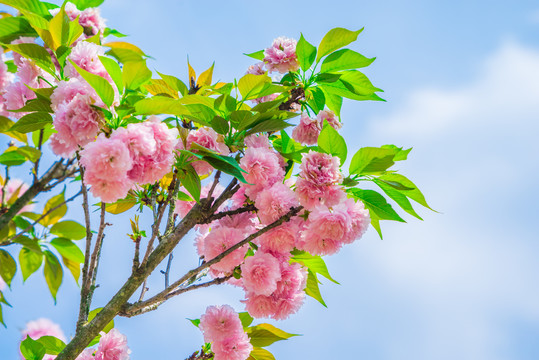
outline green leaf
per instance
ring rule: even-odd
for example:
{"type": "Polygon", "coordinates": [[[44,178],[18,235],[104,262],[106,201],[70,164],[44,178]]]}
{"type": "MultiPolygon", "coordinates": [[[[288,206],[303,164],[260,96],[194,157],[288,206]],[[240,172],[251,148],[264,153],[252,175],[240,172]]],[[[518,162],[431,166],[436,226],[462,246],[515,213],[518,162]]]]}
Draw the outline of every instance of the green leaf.
{"type": "Polygon", "coordinates": [[[91,8],[100,6],[104,1],[105,0],[71,0],[72,3],[76,5],[77,9],[81,10],[81,11],[86,9],[87,8],[91,8]]]}
{"type": "Polygon", "coordinates": [[[152,76],[152,72],[148,68],[145,60],[141,60],[143,61],[129,62],[124,64],[122,76],[126,89],[133,90],[138,88],[150,80],[152,76]]]}
{"type": "Polygon", "coordinates": [[[44,346],[47,354],[53,355],[57,355],[65,348],[66,344],[61,340],[53,336],[42,336],[37,340],[40,344],[44,346]]]}
{"type": "Polygon", "coordinates": [[[264,87],[265,84],[271,84],[271,79],[268,75],[263,75],[245,74],[238,82],[238,89],[244,100],[258,96],[262,96],[263,95],[258,95],[260,90],[264,87]]]}
{"type": "Polygon", "coordinates": [[[81,263],[73,261],[67,258],[62,256],[62,261],[64,264],[69,270],[76,282],[79,283],[80,274],[81,272],[81,268],[80,270],[81,263]]]}
{"type": "Polygon", "coordinates": [[[22,142],[26,143],[28,142],[27,137],[27,135],[16,131],[11,131],[10,129],[14,124],[14,122],[8,118],[4,116],[0,116],[0,133],[3,133],[22,142]]]}
{"type": "Polygon", "coordinates": [[[410,188],[413,190],[402,190],[401,193],[411,199],[415,201],[425,207],[433,211],[436,211],[428,205],[424,196],[417,186],[405,176],[400,174],[394,173],[389,174],[384,174],[377,179],[381,180],[395,182],[399,183],[408,188],[410,188]]]}
{"type": "Polygon", "coordinates": [[[37,37],[37,34],[26,19],[22,17],[11,16],[0,19],[0,43],[10,43],[14,40],[20,37],[37,37]]]}
{"type": "Polygon", "coordinates": [[[44,355],[46,354],[46,350],[44,346],[40,343],[38,341],[34,340],[27,335],[26,339],[21,342],[20,347],[20,351],[26,360],[39,360],[43,359],[44,355]]]}
{"type": "Polygon", "coordinates": [[[348,49],[341,49],[331,54],[326,58],[322,64],[321,69],[322,72],[331,72],[335,71],[353,69],[365,67],[371,64],[376,58],[369,59],[362,55],[352,50],[348,49]]]}
{"type": "Polygon", "coordinates": [[[36,162],[41,156],[41,151],[35,148],[28,146],[22,146],[24,147],[19,147],[16,151],[20,154],[22,155],[28,160],[32,162],[36,162]]]}
{"type": "Polygon", "coordinates": [[[307,252],[303,251],[296,250],[292,252],[293,256],[291,259],[291,262],[296,262],[306,266],[309,270],[315,274],[319,274],[323,276],[334,283],[339,284],[336,280],[332,278],[322,257],[316,255],[312,255],[307,252]]]}
{"type": "Polygon", "coordinates": [[[393,160],[395,161],[399,161],[406,160],[409,153],[411,152],[412,148],[406,149],[405,151],[402,147],[398,147],[394,145],[384,145],[380,147],[383,148],[392,149],[396,150],[396,154],[393,160]]]}
{"type": "Polygon", "coordinates": [[[238,313],[240,320],[242,324],[243,329],[246,329],[254,320],[252,316],[247,312],[241,312],[239,313],[238,313]]]}
{"type": "Polygon", "coordinates": [[[359,30],[355,31],[351,31],[343,28],[334,28],[327,33],[322,40],[318,48],[318,55],[316,60],[318,61],[324,56],[334,51],[347,45],[356,40],[358,35],[363,31],[363,28],[359,30]]]}
{"type": "Polygon", "coordinates": [[[395,211],[382,195],[375,191],[371,190],[364,190],[356,188],[353,188],[348,190],[355,198],[361,200],[372,215],[373,212],[380,220],[392,220],[401,222],[405,222],[395,211]]]}
{"type": "Polygon", "coordinates": [[[35,112],[26,115],[20,118],[8,131],[16,131],[22,133],[26,133],[31,132],[45,128],[49,124],[53,123],[52,117],[49,113],[45,112],[35,112]]]}
{"type": "Polygon", "coordinates": [[[26,248],[37,254],[42,255],[42,251],[40,246],[38,242],[38,240],[27,238],[29,237],[23,236],[19,236],[12,241],[14,242],[22,245],[26,248]]]}
{"type": "Polygon", "coordinates": [[[106,79],[102,77],[89,72],[81,68],[70,59],[70,62],[81,76],[89,83],[99,96],[105,105],[106,104],[110,108],[114,100],[114,89],[106,79]]]}
{"type": "Polygon", "coordinates": [[[334,156],[339,157],[341,165],[346,161],[347,153],[347,148],[346,143],[343,137],[331,126],[326,122],[318,138],[318,146],[325,152],[334,156]]]}
{"type": "Polygon", "coordinates": [[[245,55],[255,59],[258,60],[262,61],[263,60],[265,56],[264,54],[264,50],[260,50],[249,54],[243,54],[245,55]]]}
{"type": "Polygon", "coordinates": [[[189,320],[192,324],[198,328],[200,324],[200,319],[191,319],[187,318],[187,320],[189,320]]]}
{"type": "Polygon", "coordinates": [[[319,287],[319,282],[317,278],[316,274],[309,270],[308,269],[307,285],[306,283],[305,294],[315,299],[320,302],[323,306],[327,308],[327,306],[324,301],[321,295],[319,287]]]}
{"type": "Polygon", "coordinates": [[[306,41],[302,33],[296,47],[296,51],[298,62],[301,67],[304,71],[308,70],[314,62],[316,57],[316,47],[306,41]]]}
{"type": "Polygon", "coordinates": [[[26,157],[19,153],[15,150],[10,150],[12,151],[5,152],[1,155],[0,156],[0,164],[2,164],[8,166],[17,166],[22,164],[26,162],[27,161],[26,157]]]}
{"type": "Polygon", "coordinates": [[[405,211],[420,220],[423,220],[416,212],[407,197],[403,193],[396,189],[392,186],[388,185],[388,183],[382,180],[376,179],[372,180],[393,200],[405,211]]]}
{"type": "Polygon", "coordinates": [[[50,55],[45,48],[39,45],[32,43],[24,43],[20,44],[2,44],[3,46],[8,48],[16,52],[22,56],[30,59],[34,60],[35,64],[42,68],[44,70],[53,75],[55,75],[55,68],[50,55]]]}
{"type": "Polygon", "coordinates": [[[275,360],[275,358],[272,353],[265,349],[258,347],[254,347],[249,356],[250,357],[246,359],[249,360],[275,360]]]}
{"type": "Polygon", "coordinates": [[[215,116],[211,122],[212,128],[219,134],[225,135],[228,133],[229,129],[229,124],[227,120],[219,116],[215,116]]]}
{"type": "Polygon", "coordinates": [[[326,106],[338,116],[340,117],[340,113],[343,101],[343,97],[332,93],[328,93],[328,92],[321,88],[322,92],[324,93],[325,101],[326,106]]]}
{"type": "Polygon", "coordinates": [[[70,21],[68,16],[65,11],[65,5],[63,5],[58,13],[50,20],[49,25],[49,31],[56,46],[53,50],[54,50],[61,45],[70,45],[68,44],[70,37],[70,21]]]}
{"type": "Polygon", "coordinates": [[[78,240],[83,239],[86,235],[86,231],[85,227],[78,223],[70,220],[59,222],[53,225],[50,230],[50,233],[56,235],[60,237],[64,237],[73,240],[78,240]]]}
{"type": "Polygon", "coordinates": [[[110,58],[103,56],[99,56],[100,60],[115,84],[119,92],[122,93],[124,86],[123,82],[122,71],[118,63],[114,60],[110,58]]]}
{"type": "Polygon", "coordinates": [[[366,75],[361,72],[357,70],[350,70],[341,73],[339,80],[346,88],[355,94],[363,96],[368,96],[374,94],[374,92],[383,91],[373,85],[366,75]]]}
{"type": "Polygon", "coordinates": [[[358,150],[351,160],[349,172],[352,174],[364,175],[365,174],[379,174],[384,172],[394,164],[394,157],[397,152],[395,149],[369,147],[365,147],[358,150]]]}
{"type": "Polygon", "coordinates": [[[45,258],[44,275],[51,294],[56,304],[56,298],[58,290],[62,282],[63,276],[63,271],[61,266],[56,256],[49,250],[44,251],[45,258]]]}
{"type": "Polygon", "coordinates": [[[184,96],[188,94],[188,89],[186,85],[179,79],[176,77],[169,75],[167,75],[157,72],[160,76],[170,87],[176,91],[181,93],[184,96]]]}
{"type": "Polygon", "coordinates": [[[27,278],[38,270],[41,266],[43,259],[43,255],[35,252],[25,247],[23,247],[19,253],[19,261],[22,274],[24,282],[27,278]]]}
{"type": "Polygon", "coordinates": [[[27,101],[25,105],[21,108],[16,110],[8,110],[11,112],[33,112],[38,111],[42,112],[53,113],[52,109],[51,108],[51,103],[49,100],[39,99],[34,99],[27,101]]]}
{"type": "Polygon", "coordinates": [[[106,37],[110,35],[120,38],[128,36],[124,34],[115,29],[111,29],[107,27],[104,32],[103,36],[106,37]]]}
{"type": "Polygon", "coordinates": [[[37,0],[2,0],[0,3],[10,6],[21,11],[29,11],[38,15],[43,16],[50,16],[49,10],[49,6],[44,2],[37,0]]]}
{"type": "Polygon", "coordinates": [[[122,199],[119,200],[113,203],[110,203],[106,204],[106,210],[108,213],[115,214],[119,214],[129,210],[130,209],[137,204],[137,203],[136,199],[129,197],[128,198],[122,199]]]}
{"type": "Polygon", "coordinates": [[[257,133],[262,132],[273,132],[282,130],[293,125],[285,121],[280,119],[269,119],[269,120],[259,123],[245,133],[246,136],[257,133]]]}
{"type": "Polygon", "coordinates": [[[246,332],[250,339],[251,344],[256,347],[261,347],[268,346],[272,344],[277,341],[286,340],[294,336],[299,336],[296,334],[291,334],[279,329],[272,325],[265,323],[264,323],[248,328],[247,327],[246,332]]]}
{"type": "Polygon", "coordinates": [[[312,87],[307,89],[307,96],[309,101],[308,102],[315,112],[317,113],[323,110],[324,110],[325,105],[326,101],[324,93],[320,88],[316,87],[312,87]]]}
{"type": "Polygon", "coordinates": [[[7,251],[0,249],[0,275],[7,285],[10,286],[17,269],[17,266],[15,261],[13,258],[7,251]]]}
{"type": "Polygon", "coordinates": [[[139,101],[135,104],[136,114],[139,115],[156,115],[160,114],[181,115],[186,115],[190,114],[189,110],[183,105],[178,100],[167,97],[159,96],[153,96],[155,97],[144,99],[139,101]]]}
{"type": "Polygon", "coordinates": [[[58,206],[58,208],[52,211],[41,220],[40,221],[41,224],[48,227],[49,225],[54,224],[62,218],[66,214],[67,210],[67,205],[63,202],[65,202],[64,192],[56,195],[48,200],[44,207],[43,214],[45,214],[52,209],[58,206]]]}
{"type": "Polygon", "coordinates": [[[193,197],[198,203],[200,200],[201,186],[200,178],[191,164],[187,164],[183,170],[179,172],[180,176],[179,177],[181,183],[185,188],[193,197]]]}
{"type": "Polygon", "coordinates": [[[84,263],[84,255],[80,249],[71,240],[64,238],[54,238],[50,243],[62,256],[72,261],[79,263],[84,263]]]}
{"type": "Polygon", "coordinates": [[[246,173],[239,165],[235,159],[231,157],[225,156],[221,156],[216,154],[211,156],[207,155],[202,158],[207,162],[215,168],[235,177],[243,183],[247,183],[242,173],[246,173]]]}

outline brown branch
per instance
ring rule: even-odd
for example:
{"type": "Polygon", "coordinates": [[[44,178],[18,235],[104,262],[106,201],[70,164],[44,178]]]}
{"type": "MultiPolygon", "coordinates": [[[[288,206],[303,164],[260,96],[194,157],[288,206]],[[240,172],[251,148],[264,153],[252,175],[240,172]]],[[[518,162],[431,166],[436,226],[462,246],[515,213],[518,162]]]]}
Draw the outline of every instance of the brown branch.
{"type": "Polygon", "coordinates": [[[279,218],[279,219],[247,237],[243,240],[234,245],[212,259],[202,264],[198,267],[189,271],[178,280],[164,290],[143,302],[142,301],[128,306],[122,311],[122,316],[129,316],[126,314],[134,313],[143,308],[152,308],[149,311],[153,310],[159,306],[162,302],[166,301],[168,295],[177,291],[176,289],[191,278],[197,275],[202,271],[221,260],[229,254],[255,239],[259,236],[272,229],[279,226],[285,222],[289,221],[292,217],[298,214],[303,208],[302,206],[291,208],[289,212],[279,218]]]}
{"type": "Polygon", "coordinates": [[[227,216],[231,216],[239,214],[246,212],[255,211],[256,209],[255,205],[254,204],[250,204],[243,207],[233,210],[221,212],[210,216],[206,219],[204,220],[203,224],[208,224],[216,220],[218,220],[227,216]]]}
{"type": "Polygon", "coordinates": [[[81,191],[83,195],[83,209],[85,220],[86,233],[85,256],[82,272],[82,276],[81,297],[79,307],[79,315],[77,323],[76,332],[78,333],[81,328],[86,321],[89,313],[89,305],[87,302],[88,297],[87,284],[90,280],[89,275],[89,271],[91,251],[92,236],[90,218],[88,196],[87,188],[84,182],[84,171],[81,167],[81,191]]]}
{"type": "Polygon", "coordinates": [[[293,88],[291,92],[290,98],[279,106],[279,110],[289,111],[292,110],[292,106],[295,104],[298,104],[300,100],[304,99],[305,95],[304,89],[302,88],[293,88]]]}

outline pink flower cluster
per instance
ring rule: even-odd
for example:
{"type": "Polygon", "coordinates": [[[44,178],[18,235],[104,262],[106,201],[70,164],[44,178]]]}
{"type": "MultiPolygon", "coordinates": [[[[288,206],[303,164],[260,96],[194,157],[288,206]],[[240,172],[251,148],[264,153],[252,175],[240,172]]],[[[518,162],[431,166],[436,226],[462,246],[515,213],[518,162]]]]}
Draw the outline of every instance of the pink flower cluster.
{"type": "MultiPolygon", "coordinates": [[[[28,336],[33,339],[36,340],[43,336],[53,336],[65,342],[66,340],[65,336],[62,330],[59,325],[46,318],[41,318],[36,320],[28,322],[25,328],[21,334],[21,342],[28,336]]],[[[45,355],[43,360],[53,360],[57,357],[53,355],[45,355]]],[[[24,358],[21,353],[21,359],[25,360],[24,358]]]]}
{"type": "Polygon", "coordinates": [[[108,203],[124,198],[135,183],[144,184],[155,182],[171,171],[171,167],[174,161],[174,151],[177,141],[178,129],[170,129],[156,117],[152,116],[142,123],[130,124],[125,128],[120,128],[114,131],[110,137],[100,134],[95,142],[88,144],[80,154],[80,162],[84,167],[85,171],[84,178],[85,184],[91,186],[91,191],[93,195],[108,203]]]}
{"type": "MultiPolygon", "coordinates": [[[[222,155],[228,155],[230,151],[224,142],[223,136],[216,133],[213,129],[203,127],[197,130],[191,130],[186,138],[185,145],[181,140],[178,144],[178,148],[192,151],[194,154],[199,152],[196,148],[192,148],[194,143],[222,155]]],[[[199,175],[208,175],[213,169],[213,167],[205,161],[201,160],[197,160],[191,163],[199,175]]]]}
{"type": "Polygon", "coordinates": [[[301,116],[299,124],[293,129],[292,138],[302,144],[307,145],[313,145],[317,143],[319,135],[322,129],[324,121],[327,121],[329,125],[337,130],[341,128],[342,125],[333,112],[329,110],[324,110],[319,112],[315,119],[310,118],[308,114],[304,113],[301,116]]]}
{"type": "Polygon", "coordinates": [[[85,81],[78,78],[73,78],[68,81],[61,81],[51,96],[52,108],[55,110],[53,124],[57,132],[50,137],[50,144],[52,149],[55,154],[66,158],[72,156],[79,147],[84,147],[95,139],[100,129],[104,124],[104,118],[102,112],[92,106],[98,103],[98,97],[95,92],[85,81]]]}
{"type": "Polygon", "coordinates": [[[214,360],[244,360],[248,358],[253,348],[250,343],[249,338],[243,329],[242,324],[237,313],[227,304],[222,306],[210,306],[201,317],[199,327],[203,333],[205,342],[212,342],[211,348],[214,354],[214,360]]]}
{"type": "Polygon", "coordinates": [[[292,71],[296,71],[299,69],[299,65],[297,61],[296,49],[297,41],[293,39],[285,37],[279,37],[273,41],[272,45],[264,51],[264,61],[269,72],[277,71],[283,74],[292,71]]]}
{"type": "Polygon", "coordinates": [[[122,334],[115,328],[113,328],[108,333],[102,332],[97,349],[91,348],[85,349],[75,360],[129,360],[131,352],[127,344],[127,340],[126,336],[122,334]]]}

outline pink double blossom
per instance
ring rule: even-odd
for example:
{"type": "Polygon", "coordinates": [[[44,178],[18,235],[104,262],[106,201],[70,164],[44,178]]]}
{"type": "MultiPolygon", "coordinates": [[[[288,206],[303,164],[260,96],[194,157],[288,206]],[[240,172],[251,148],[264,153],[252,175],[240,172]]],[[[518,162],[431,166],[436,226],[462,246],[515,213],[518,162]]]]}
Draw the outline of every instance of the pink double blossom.
{"type": "Polygon", "coordinates": [[[285,174],[279,158],[276,152],[270,149],[258,148],[247,148],[244,156],[240,161],[240,166],[248,173],[244,175],[249,185],[242,184],[246,189],[245,191],[248,196],[252,198],[256,198],[256,195],[262,190],[278,182],[283,180],[285,174]]]}
{"type": "Polygon", "coordinates": [[[270,254],[257,251],[255,255],[246,258],[244,264],[241,265],[243,285],[246,291],[258,295],[264,295],[268,296],[277,290],[277,282],[281,280],[281,273],[279,261],[270,254]]]}
{"type": "Polygon", "coordinates": [[[99,341],[98,347],[95,353],[95,360],[129,360],[130,356],[129,355],[131,351],[130,350],[127,344],[127,340],[126,336],[122,334],[115,328],[113,328],[107,333],[101,332],[101,337],[99,341]]]}
{"type": "Polygon", "coordinates": [[[278,37],[273,42],[272,46],[268,48],[264,51],[264,61],[269,72],[277,71],[283,74],[292,71],[296,71],[299,69],[299,65],[297,61],[296,49],[297,41],[293,39],[285,37],[278,37]]]}
{"type": "Polygon", "coordinates": [[[277,220],[299,204],[295,194],[290,188],[282,183],[278,182],[260,192],[257,196],[255,201],[255,205],[258,210],[258,215],[262,224],[269,224],[277,220]]]}
{"type": "MultiPolygon", "coordinates": [[[[204,240],[203,248],[205,261],[209,261],[219,255],[226,250],[235,245],[245,238],[242,230],[234,228],[222,227],[218,227],[211,230],[204,240]]],[[[214,271],[222,273],[229,273],[233,271],[235,267],[242,263],[248,248],[243,246],[233,251],[218,262],[209,267],[214,271]]]]}

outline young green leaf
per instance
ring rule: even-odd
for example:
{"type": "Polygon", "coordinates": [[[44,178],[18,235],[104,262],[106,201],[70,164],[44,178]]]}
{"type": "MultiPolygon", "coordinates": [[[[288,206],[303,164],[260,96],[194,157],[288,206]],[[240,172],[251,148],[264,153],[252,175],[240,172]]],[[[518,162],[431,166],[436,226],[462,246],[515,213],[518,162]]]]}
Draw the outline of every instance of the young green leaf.
{"type": "Polygon", "coordinates": [[[400,174],[394,173],[386,174],[379,177],[378,179],[386,181],[396,182],[401,184],[406,187],[412,190],[402,190],[401,193],[411,199],[415,201],[425,207],[433,211],[436,211],[428,205],[424,196],[417,186],[405,176],[400,174]]]}
{"type": "Polygon", "coordinates": [[[279,329],[272,325],[267,323],[264,323],[248,328],[247,327],[246,332],[250,338],[250,341],[253,346],[260,347],[268,346],[272,344],[277,341],[286,340],[294,336],[298,336],[298,334],[291,334],[279,329]]]}
{"type": "Polygon", "coordinates": [[[116,61],[110,58],[103,56],[99,56],[101,62],[111,77],[116,86],[120,93],[122,93],[124,87],[122,75],[122,71],[120,67],[116,61]]]}
{"type": "Polygon", "coordinates": [[[110,108],[114,100],[114,90],[108,81],[102,77],[89,72],[81,68],[70,59],[70,62],[81,76],[89,83],[99,96],[103,102],[105,104],[110,108]]]}
{"type": "Polygon", "coordinates": [[[364,190],[356,188],[353,188],[348,190],[355,198],[361,200],[372,215],[373,212],[380,220],[392,220],[401,222],[405,222],[399,215],[391,206],[383,196],[377,192],[372,190],[364,190]]]}
{"type": "Polygon", "coordinates": [[[66,214],[67,210],[67,205],[63,202],[65,202],[64,192],[63,192],[49,199],[45,205],[43,212],[45,214],[49,212],[52,209],[57,208],[48,214],[42,219],[40,221],[41,225],[48,226],[54,224],[62,218],[66,214]]]}
{"type": "Polygon", "coordinates": [[[363,31],[363,28],[359,30],[355,31],[351,31],[343,28],[334,28],[327,33],[322,40],[319,46],[317,60],[318,61],[324,56],[338,49],[347,45],[356,40],[358,35],[363,31]]]}
{"type": "Polygon", "coordinates": [[[62,256],[72,261],[79,263],[84,263],[84,255],[80,249],[71,240],[64,238],[54,238],[50,243],[62,256]]]}
{"type": "Polygon", "coordinates": [[[7,285],[10,286],[13,278],[16,272],[17,268],[16,262],[13,258],[7,251],[0,249],[0,275],[7,285]]]}
{"type": "Polygon", "coordinates": [[[298,62],[301,67],[304,71],[308,70],[314,62],[316,57],[316,47],[306,41],[302,33],[296,47],[296,51],[298,62]]]}
{"type": "Polygon", "coordinates": [[[22,133],[26,133],[31,132],[42,129],[53,122],[52,116],[46,112],[34,112],[23,116],[8,130],[11,131],[16,131],[22,133]]]}
{"type": "Polygon", "coordinates": [[[36,340],[40,343],[40,344],[44,346],[47,354],[53,355],[57,355],[65,348],[66,344],[61,340],[53,336],[43,336],[36,340]]]}
{"type": "Polygon", "coordinates": [[[372,58],[370,59],[352,50],[348,49],[343,49],[336,51],[326,57],[322,64],[321,69],[322,72],[331,72],[336,71],[353,69],[365,67],[370,65],[376,58],[372,58]]]}
{"type": "Polygon", "coordinates": [[[86,231],[85,227],[78,223],[70,220],[59,222],[53,225],[50,230],[50,233],[58,236],[63,237],[74,240],[78,240],[83,239],[86,235],[86,231]]]}
{"type": "Polygon", "coordinates": [[[394,157],[397,152],[395,149],[369,147],[365,147],[358,150],[354,155],[351,161],[349,170],[350,174],[356,174],[360,175],[369,174],[381,174],[394,164],[394,157]]]}
{"type": "Polygon", "coordinates": [[[194,199],[198,202],[200,201],[201,186],[200,178],[191,164],[187,164],[183,170],[179,172],[179,178],[182,184],[188,192],[192,195],[194,199]]]}
{"type": "Polygon", "coordinates": [[[40,268],[43,261],[43,255],[35,252],[25,247],[23,247],[19,253],[19,261],[22,274],[24,282],[27,278],[34,273],[40,268]]]}
{"type": "Polygon", "coordinates": [[[346,143],[343,137],[331,126],[326,122],[318,138],[318,146],[325,152],[334,156],[339,157],[341,165],[346,161],[347,153],[347,148],[346,143]]]}
{"type": "Polygon", "coordinates": [[[126,89],[133,90],[138,88],[150,80],[152,76],[152,72],[148,68],[144,59],[140,61],[132,62],[128,62],[124,64],[122,76],[126,89]]]}
{"type": "Polygon", "coordinates": [[[249,54],[243,54],[245,55],[255,59],[258,60],[262,61],[263,60],[265,56],[264,54],[264,50],[260,50],[249,54]]]}
{"type": "Polygon", "coordinates": [[[46,282],[56,304],[58,290],[62,282],[63,276],[63,271],[61,266],[56,256],[49,250],[44,250],[45,259],[44,274],[46,282]]]}
{"type": "Polygon", "coordinates": [[[34,340],[27,335],[26,339],[21,342],[20,347],[20,351],[26,360],[41,360],[44,356],[46,354],[46,350],[44,346],[40,343],[38,341],[34,340]]]}
{"type": "Polygon", "coordinates": [[[327,308],[327,306],[324,301],[321,295],[319,287],[319,282],[317,277],[315,273],[314,273],[310,270],[308,270],[307,285],[306,283],[305,294],[315,299],[319,302],[325,307],[327,308]]]}

